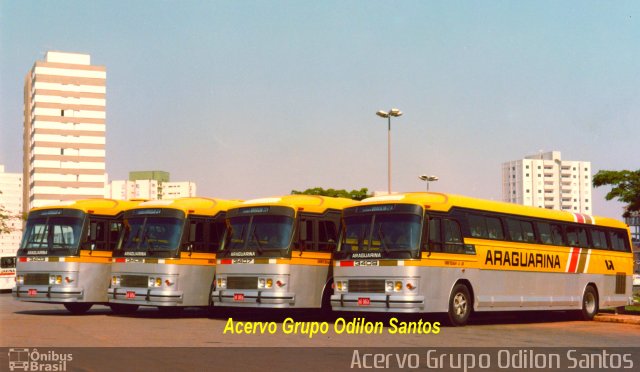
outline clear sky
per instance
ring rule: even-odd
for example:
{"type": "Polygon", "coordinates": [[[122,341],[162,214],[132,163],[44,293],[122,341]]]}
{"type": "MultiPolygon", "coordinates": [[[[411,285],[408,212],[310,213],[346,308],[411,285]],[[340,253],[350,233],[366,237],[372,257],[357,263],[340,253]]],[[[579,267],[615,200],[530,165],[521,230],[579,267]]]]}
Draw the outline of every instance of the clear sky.
{"type": "MultiPolygon", "coordinates": [[[[198,195],[228,198],[249,198],[282,194],[311,187],[387,190],[387,122],[374,114],[397,106],[406,114],[392,121],[393,191],[425,190],[417,175],[432,174],[441,177],[430,189],[501,200],[501,163],[541,151],[561,150],[563,159],[591,161],[593,169],[640,169],[640,3],[636,1],[85,1],[0,1],[0,163],[10,172],[21,172],[23,84],[26,73],[49,50],[89,53],[94,64],[107,67],[107,170],[110,179],[125,179],[132,170],[162,170],[170,172],[173,181],[197,181],[198,195]]],[[[603,200],[608,188],[594,190],[594,213],[619,218],[622,204],[603,200]]]]}

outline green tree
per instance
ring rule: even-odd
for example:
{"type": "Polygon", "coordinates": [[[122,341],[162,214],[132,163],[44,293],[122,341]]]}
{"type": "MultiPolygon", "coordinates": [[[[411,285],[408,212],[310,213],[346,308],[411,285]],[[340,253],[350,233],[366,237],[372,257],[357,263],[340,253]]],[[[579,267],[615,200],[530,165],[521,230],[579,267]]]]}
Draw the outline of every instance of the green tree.
{"type": "Polygon", "coordinates": [[[598,187],[606,185],[611,185],[612,189],[606,196],[606,200],[611,200],[615,198],[619,201],[627,204],[623,217],[629,217],[633,211],[640,211],[640,169],[635,171],[624,170],[620,171],[600,170],[593,178],[593,187],[598,187]]]}
{"type": "Polygon", "coordinates": [[[368,188],[361,188],[360,190],[356,190],[348,191],[344,189],[337,190],[332,188],[326,189],[318,187],[314,188],[310,188],[303,191],[293,190],[292,189],[291,194],[320,195],[324,196],[349,198],[355,200],[361,200],[371,196],[368,192],[368,188]]]}
{"type": "MultiPolygon", "coordinates": [[[[0,234],[5,234],[9,233],[13,230],[12,229],[8,224],[11,217],[9,213],[5,208],[4,205],[0,205],[0,234]]],[[[0,194],[2,194],[2,191],[0,191],[0,194]]]]}

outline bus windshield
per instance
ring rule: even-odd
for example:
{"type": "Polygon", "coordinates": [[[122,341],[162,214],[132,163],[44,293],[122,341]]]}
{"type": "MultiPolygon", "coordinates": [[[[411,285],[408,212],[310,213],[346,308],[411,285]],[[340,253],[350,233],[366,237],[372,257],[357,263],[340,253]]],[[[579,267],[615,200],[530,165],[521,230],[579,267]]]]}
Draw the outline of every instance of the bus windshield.
{"type": "Polygon", "coordinates": [[[164,217],[132,217],[124,220],[124,226],[122,244],[120,249],[126,252],[145,252],[151,254],[155,252],[166,252],[178,249],[185,219],[164,217]]]}
{"type": "Polygon", "coordinates": [[[265,250],[280,250],[289,248],[292,235],[293,227],[293,218],[287,216],[269,215],[256,215],[254,216],[241,216],[230,218],[224,249],[229,251],[238,250],[246,251],[251,250],[261,253],[265,250]]]}
{"type": "Polygon", "coordinates": [[[399,252],[409,253],[410,257],[416,255],[419,250],[421,231],[421,217],[413,214],[367,214],[348,217],[344,217],[344,223],[341,243],[338,251],[344,254],[365,253],[379,253],[378,257],[392,257],[397,256],[399,252]]]}
{"type": "Polygon", "coordinates": [[[49,255],[58,256],[75,255],[78,249],[81,237],[83,222],[83,218],[58,216],[54,217],[43,217],[29,218],[25,230],[21,246],[19,255],[49,255]]]}

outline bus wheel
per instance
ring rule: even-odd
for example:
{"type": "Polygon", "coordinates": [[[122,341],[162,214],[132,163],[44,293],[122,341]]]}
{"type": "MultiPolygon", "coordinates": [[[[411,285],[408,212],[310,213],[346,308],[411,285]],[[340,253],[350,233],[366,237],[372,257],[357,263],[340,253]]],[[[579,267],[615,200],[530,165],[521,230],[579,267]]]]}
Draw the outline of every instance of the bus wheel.
{"type": "Polygon", "coordinates": [[[110,306],[112,312],[119,315],[130,314],[131,314],[137,311],[139,307],[138,305],[124,304],[117,304],[113,303],[108,305],[110,306]]]}
{"type": "Polygon", "coordinates": [[[465,284],[456,284],[453,289],[450,296],[448,310],[448,316],[449,324],[453,326],[462,326],[466,324],[471,312],[472,306],[469,290],[465,284]]]}
{"type": "Polygon", "coordinates": [[[68,311],[74,314],[78,315],[86,313],[92,306],[92,304],[90,303],[65,303],[64,306],[68,311]]]}
{"type": "Polygon", "coordinates": [[[599,308],[599,304],[597,292],[592,285],[587,286],[583,295],[582,304],[581,316],[583,320],[592,320],[598,312],[599,308]]]}

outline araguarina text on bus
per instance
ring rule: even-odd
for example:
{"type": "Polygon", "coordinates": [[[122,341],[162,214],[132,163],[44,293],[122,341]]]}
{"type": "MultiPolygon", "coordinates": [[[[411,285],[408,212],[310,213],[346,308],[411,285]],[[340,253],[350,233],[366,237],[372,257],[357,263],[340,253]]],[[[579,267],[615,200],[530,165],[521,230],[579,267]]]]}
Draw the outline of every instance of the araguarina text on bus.
{"type": "Polygon", "coordinates": [[[556,268],[560,269],[561,267],[559,255],[522,252],[515,252],[495,250],[487,250],[485,264],[508,266],[533,267],[538,268],[556,268]]]}

